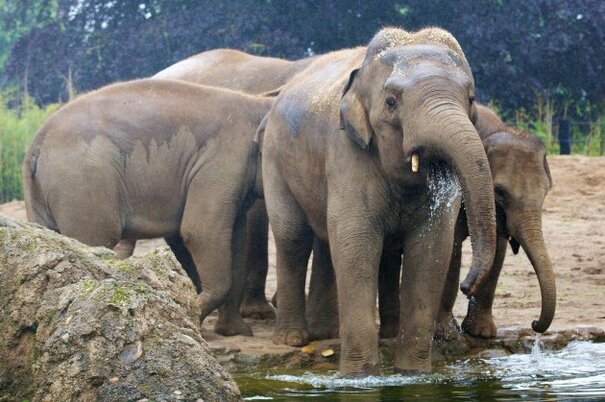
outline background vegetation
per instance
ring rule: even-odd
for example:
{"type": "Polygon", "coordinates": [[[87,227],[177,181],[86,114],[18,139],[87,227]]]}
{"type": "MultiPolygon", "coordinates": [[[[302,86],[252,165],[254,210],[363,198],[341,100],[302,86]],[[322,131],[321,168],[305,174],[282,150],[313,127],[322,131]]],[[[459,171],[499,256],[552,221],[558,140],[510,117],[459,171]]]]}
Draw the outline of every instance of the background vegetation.
{"type": "MultiPolygon", "coordinates": [[[[474,72],[479,100],[495,106],[508,122],[537,133],[553,153],[557,151],[557,118],[572,118],[573,151],[588,154],[603,154],[605,114],[605,2],[601,0],[391,0],[197,0],[0,0],[0,83],[3,89],[0,139],[2,146],[2,175],[17,172],[5,164],[23,153],[6,147],[26,144],[33,133],[14,131],[19,119],[33,119],[21,126],[34,128],[39,123],[36,119],[48,112],[46,105],[69,100],[77,92],[87,91],[115,81],[148,76],[192,54],[218,47],[237,48],[251,53],[296,59],[341,48],[365,44],[380,27],[393,24],[414,30],[431,24],[449,29],[461,43],[474,72]]],[[[7,190],[9,181],[3,177],[0,202],[20,195],[20,190],[7,190]]]]}

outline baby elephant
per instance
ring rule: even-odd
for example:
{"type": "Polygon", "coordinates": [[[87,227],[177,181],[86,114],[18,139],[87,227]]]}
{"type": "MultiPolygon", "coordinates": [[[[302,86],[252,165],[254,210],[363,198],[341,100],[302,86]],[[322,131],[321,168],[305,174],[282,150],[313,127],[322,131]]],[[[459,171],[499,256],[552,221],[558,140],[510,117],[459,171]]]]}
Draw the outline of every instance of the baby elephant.
{"type": "Polygon", "coordinates": [[[214,330],[223,335],[253,334],[238,312],[244,284],[245,222],[246,211],[256,197],[258,150],[253,138],[257,126],[270,107],[272,99],[176,81],[153,79],[115,84],[82,96],[58,110],[39,131],[26,156],[23,169],[25,200],[28,219],[93,246],[113,247],[121,239],[165,237],[181,262],[198,287],[203,283],[201,319],[220,306],[219,319],[214,330]]]}

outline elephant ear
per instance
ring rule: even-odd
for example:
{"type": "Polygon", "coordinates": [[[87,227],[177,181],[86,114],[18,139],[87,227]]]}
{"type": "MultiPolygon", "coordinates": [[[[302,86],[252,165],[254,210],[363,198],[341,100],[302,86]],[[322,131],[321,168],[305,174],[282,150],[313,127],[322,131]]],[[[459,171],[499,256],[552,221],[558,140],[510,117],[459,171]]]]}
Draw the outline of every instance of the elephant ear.
{"type": "Polygon", "coordinates": [[[478,112],[475,99],[474,100],[474,96],[471,96],[470,100],[469,98],[470,104],[469,117],[473,125],[476,125],[478,121],[478,112]]]}
{"type": "Polygon", "coordinates": [[[368,149],[372,135],[372,131],[366,111],[357,93],[351,88],[359,69],[356,69],[351,72],[347,83],[344,89],[340,105],[340,125],[342,130],[362,149],[368,149]]]}

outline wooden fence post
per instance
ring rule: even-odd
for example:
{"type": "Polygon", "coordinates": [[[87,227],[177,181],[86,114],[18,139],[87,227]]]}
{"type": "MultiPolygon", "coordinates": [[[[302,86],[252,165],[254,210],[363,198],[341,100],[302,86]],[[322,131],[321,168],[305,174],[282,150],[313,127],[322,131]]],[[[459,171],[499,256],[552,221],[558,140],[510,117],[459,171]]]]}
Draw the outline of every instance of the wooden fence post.
{"type": "Polygon", "coordinates": [[[567,119],[559,119],[559,132],[560,154],[563,155],[569,155],[571,151],[571,138],[570,121],[567,119]]]}

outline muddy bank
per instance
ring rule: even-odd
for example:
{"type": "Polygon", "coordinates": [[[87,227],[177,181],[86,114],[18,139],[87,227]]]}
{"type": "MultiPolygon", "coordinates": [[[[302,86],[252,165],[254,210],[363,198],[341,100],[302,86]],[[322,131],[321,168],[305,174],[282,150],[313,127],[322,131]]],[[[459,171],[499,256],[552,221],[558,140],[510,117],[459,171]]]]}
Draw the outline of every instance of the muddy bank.
{"type": "MultiPolygon", "coordinates": [[[[333,339],[313,342],[305,347],[299,348],[273,344],[271,340],[272,321],[247,320],[252,326],[255,334],[253,338],[243,336],[223,337],[212,332],[210,327],[216,319],[216,314],[212,314],[204,325],[202,334],[219,363],[230,372],[239,372],[251,370],[294,369],[336,370],[338,366],[340,343],[339,339],[333,339]]],[[[505,356],[515,353],[530,353],[535,342],[535,334],[531,329],[520,327],[499,328],[497,337],[493,339],[481,339],[462,334],[458,340],[434,341],[433,360],[436,365],[441,361],[451,361],[463,358],[484,358],[505,356]]],[[[581,325],[564,330],[548,331],[539,338],[543,350],[558,350],[577,340],[597,342],[605,342],[605,332],[602,328],[585,325],[581,325]]],[[[380,345],[382,367],[392,366],[394,357],[395,339],[382,339],[380,345]]]]}

